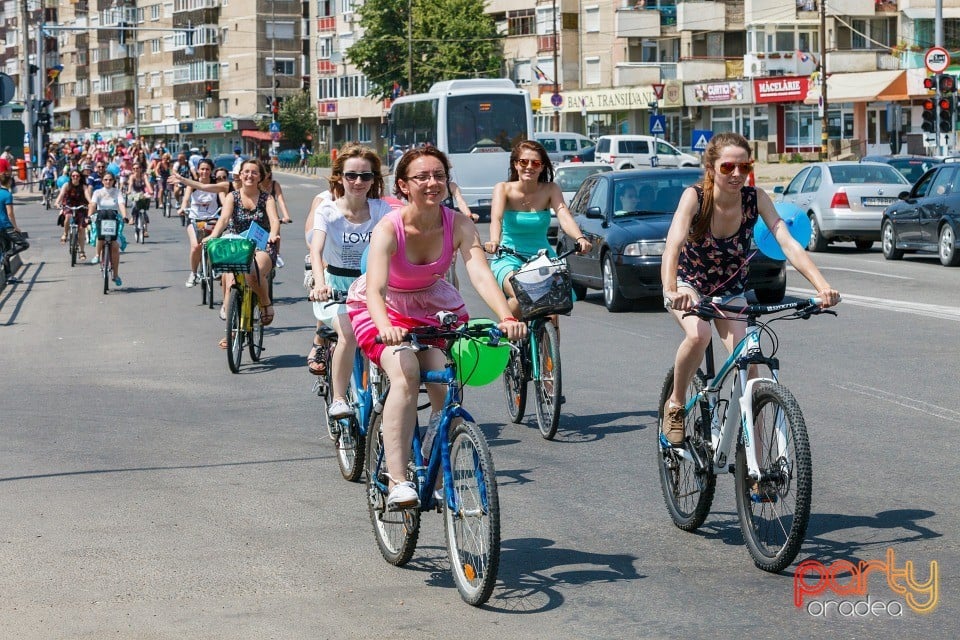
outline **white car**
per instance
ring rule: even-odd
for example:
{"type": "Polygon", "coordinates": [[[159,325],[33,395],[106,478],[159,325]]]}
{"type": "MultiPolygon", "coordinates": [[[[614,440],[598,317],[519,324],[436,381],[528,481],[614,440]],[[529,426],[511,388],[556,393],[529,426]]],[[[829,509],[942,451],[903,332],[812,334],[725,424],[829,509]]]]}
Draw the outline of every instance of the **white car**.
{"type": "Polygon", "coordinates": [[[696,156],[684,153],[663,139],[645,135],[607,135],[599,137],[595,150],[595,160],[612,165],[617,170],[636,169],[655,166],[672,167],[698,167],[702,164],[696,156]]]}

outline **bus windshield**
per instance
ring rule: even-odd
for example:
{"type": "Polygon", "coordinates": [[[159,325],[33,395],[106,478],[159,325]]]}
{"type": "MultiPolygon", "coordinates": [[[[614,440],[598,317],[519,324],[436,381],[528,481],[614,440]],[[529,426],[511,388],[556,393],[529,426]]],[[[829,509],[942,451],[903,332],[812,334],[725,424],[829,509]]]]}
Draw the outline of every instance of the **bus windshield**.
{"type": "Polygon", "coordinates": [[[527,135],[527,120],[526,105],[522,95],[477,95],[449,96],[447,103],[447,125],[448,153],[455,154],[486,152],[510,152],[515,144],[525,139],[527,135]]]}

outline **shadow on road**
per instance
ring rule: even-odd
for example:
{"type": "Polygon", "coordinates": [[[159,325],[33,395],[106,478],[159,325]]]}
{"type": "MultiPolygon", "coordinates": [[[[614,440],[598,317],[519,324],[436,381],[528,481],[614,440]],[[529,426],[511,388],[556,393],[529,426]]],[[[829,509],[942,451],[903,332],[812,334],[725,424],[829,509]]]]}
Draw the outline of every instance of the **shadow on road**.
{"type": "Polygon", "coordinates": [[[14,324],[23,306],[24,302],[36,284],[43,282],[38,280],[39,275],[46,263],[41,261],[35,265],[31,263],[25,263],[19,276],[19,282],[7,284],[3,295],[0,299],[0,313],[5,312],[9,309],[9,316],[0,326],[10,326],[14,324]],[[28,276],[33,268],[32,274],[28,276]]]}

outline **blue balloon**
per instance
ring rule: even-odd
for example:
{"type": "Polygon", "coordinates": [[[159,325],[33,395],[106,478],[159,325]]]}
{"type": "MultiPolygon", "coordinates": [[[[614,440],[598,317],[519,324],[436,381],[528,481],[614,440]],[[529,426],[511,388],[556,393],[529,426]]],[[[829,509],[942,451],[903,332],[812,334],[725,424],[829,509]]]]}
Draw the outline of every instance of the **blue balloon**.
{"type": "MultiPolygon", "coordinates": [[[[806,247],[809,241],[811,233],[811,226],[810,221],[805,212],[795,204],[778,202],[774,206],[792,236],[801,246],[806,247]]],[[[785,260],[786,257],[775,237],[762,218],[758,218],[757,222],[754,228],[754,240],[759,250],[766,256],[776,260],[785,260]]]]}
{"type": "Polygon", "coordinates": [[[67,184],[70,180],[69,176],[65,175],[62,175],[57,178],[56,185],[58,188],[62,188],[64,184],[67,184]]]}

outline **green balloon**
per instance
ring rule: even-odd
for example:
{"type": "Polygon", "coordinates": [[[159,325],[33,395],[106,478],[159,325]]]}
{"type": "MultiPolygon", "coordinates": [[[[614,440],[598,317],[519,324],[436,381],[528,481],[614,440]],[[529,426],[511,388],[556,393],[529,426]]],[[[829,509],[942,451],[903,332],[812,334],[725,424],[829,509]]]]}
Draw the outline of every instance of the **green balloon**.
{"type": "MultiPolygon", "coordinates": [[[[496,346],[490,346],[488,338],[471,339],[460,338],[454,343],[451,349],[451,355],[457,366],[457,374],[466,386],[484,386],[496,380],[503,372],[509,360],[510,350],[509,343],[504,339],[496,346]]],[[[496,324],[491,320],[483,318],[468,320],[468,327],[490,327],[496,324]]]]}

